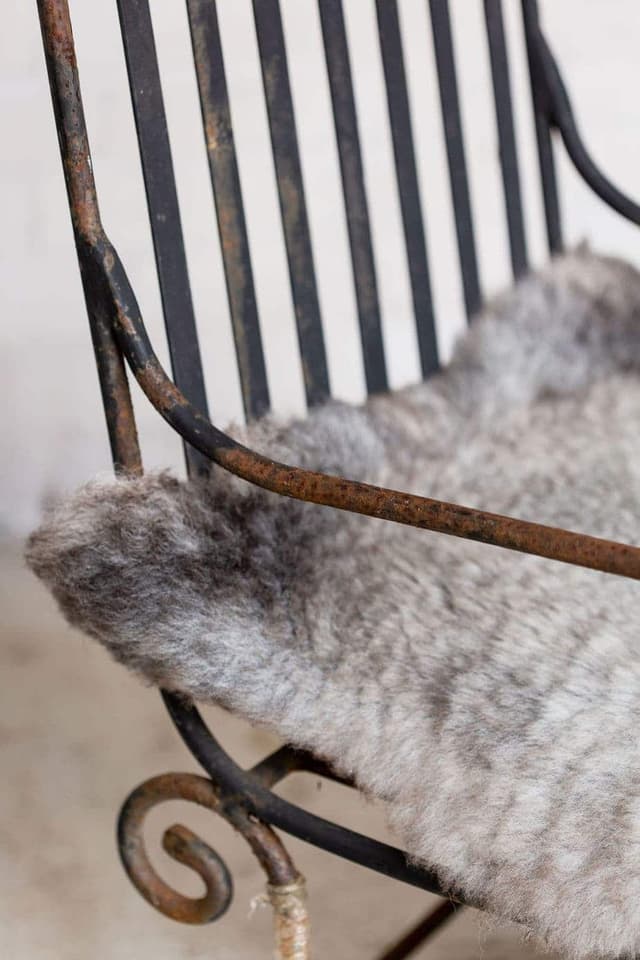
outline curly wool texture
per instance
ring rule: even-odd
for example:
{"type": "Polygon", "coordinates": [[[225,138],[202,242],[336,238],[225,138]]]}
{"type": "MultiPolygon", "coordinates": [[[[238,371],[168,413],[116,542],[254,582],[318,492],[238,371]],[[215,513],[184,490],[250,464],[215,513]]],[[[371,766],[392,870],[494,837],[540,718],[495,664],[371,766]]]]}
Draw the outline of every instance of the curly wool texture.
{"type": "MultiPolygon", "coordinates": [[[[27,546],[28,563],[52,590],[69,621],[101,641],[116,658],[154,683],[224,706],[327,758],[370,793],[387,801],[390,821],[416,859],[436,869],[445,883],[499,916],[520,922],[564,956],[622,957],[640,952],[640,758],[635,736],[640,710],[640,648],[634,616],[640,588],[636,582],[277,497],[216,471],[209,483],[181,483],[165,474],[90,484],[50,512],[27,546]]],[[[630,542],[640,542],[640,460],[637,437],[640,418],[640,275],[629,266],[582,251],[559,259],[494,303],[467,334],[449,368],[429,382],[356,408],[333,403],[286,427],[269,421],[250,427],[244,440],[278,460],[630,542]]]]}

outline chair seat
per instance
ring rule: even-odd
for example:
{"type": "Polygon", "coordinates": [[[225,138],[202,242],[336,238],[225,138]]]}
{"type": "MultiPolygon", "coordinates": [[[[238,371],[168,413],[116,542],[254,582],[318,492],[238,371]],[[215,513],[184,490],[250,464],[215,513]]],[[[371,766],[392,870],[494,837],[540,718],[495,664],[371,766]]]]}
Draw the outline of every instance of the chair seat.
{"type": "MultiPolygon", "coordinates": [[[[418,861],[436,870],[448,887],[500,916],[521,922],[554,948],[574,956],[633,954],[640,949],[640,763],[634,728],[640,717],[640,645],[632,612],[640,587],[633,581],[279,497],[217,471],[209,481],[180,482],[165,473],[129,480],[95,481],[50,511],[28,544],[28,563],[50,586],[69,620],[101,641],[115,657],[151,681],[199,700],[217,702],[328,760],[372,796],[386,800],[391,823],[418,861]]],[[[640,275],[630,266],[579,250],[528,277],[489,307],[459,345],[450,367],[427,383],[353,407],[331,402],[293,425],[264,421],[246,428],[246,443],[278,460],[540,522],[640,544],[640,378],[640,275]]]]}

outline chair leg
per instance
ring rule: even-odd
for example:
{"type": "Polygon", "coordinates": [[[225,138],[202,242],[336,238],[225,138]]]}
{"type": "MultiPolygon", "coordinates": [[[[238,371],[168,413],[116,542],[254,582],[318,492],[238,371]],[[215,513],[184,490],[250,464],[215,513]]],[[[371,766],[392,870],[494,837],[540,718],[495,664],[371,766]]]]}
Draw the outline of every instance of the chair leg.
{"type": "Polygon", "coordinates": [[[436,932],[451,918],[462,909],[461,905],[449,900],[445,900],[431,911],[398,941],[383,952],[376,960],[403,960],[418,948],[432,935],[436,932]]]}
{"type": "Polygon", "coordinates": [[[167,885],[155,871],[145,849],[143,828],[145,819],[150,810],[164,801],[178,799],[193,802],[218,814],[244,837],[267,876],[267,890],[264,900],[272,906],[274,914],[275,960],[310,960],[310,929],[304,878],[297,870],[281,840],[273,830],[250,813],[235,798],[224,798],[213,781],[188,773],[159,775],[143,783],[130,794],[121,810],[118,823],[118,844],[123,865],[132,883],[149,903],[166,916],[185,923],[200,924],[216,920],[226,911],[232,899],[233,885],[228,869],[216,852],[184,826],[174,825],[165,831],[162,844],[168,854],[200,875],[206,887],[205,895],[197,899],[184,896],[167,885]]]}

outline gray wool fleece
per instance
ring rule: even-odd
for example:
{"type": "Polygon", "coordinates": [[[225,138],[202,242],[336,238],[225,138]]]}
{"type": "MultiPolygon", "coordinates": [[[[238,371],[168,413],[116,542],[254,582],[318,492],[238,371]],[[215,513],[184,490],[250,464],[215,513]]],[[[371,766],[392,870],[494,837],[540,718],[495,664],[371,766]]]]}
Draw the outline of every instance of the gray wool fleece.
{"type": "MultiPolygon", "coordinates": [[[[115,657],[153,683],[226,707],[325,758],[387,804],[391,824],[416,859],[437,870],[444,883],[504,918],[519,921],[552,947],[571,957],[618,957],[640,952],[640,644],[635,617],[640,587],[636,582],[278,497],[215,470],[210,483],[181,483],[166,474],[91,483],[49,512],[27,546],[28,563],[52,590],[69,621],[102,642],[115,657]]],[[[429,382],[355,408],[332,402],[300,422],[283,426],[267,420],[246,430],[245,442],[279,460],[606,537],[640,543],[640,275],[627,265],[582,251],[558,259],[491,305],[462,341],[449,368],[429,382]]]]}

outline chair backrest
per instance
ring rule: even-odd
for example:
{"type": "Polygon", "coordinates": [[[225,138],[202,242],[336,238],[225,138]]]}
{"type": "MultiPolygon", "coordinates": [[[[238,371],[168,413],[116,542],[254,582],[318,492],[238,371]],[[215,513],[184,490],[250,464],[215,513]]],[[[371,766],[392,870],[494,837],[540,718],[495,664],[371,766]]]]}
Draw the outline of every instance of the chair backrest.
{"type": "MultiPolygon", "coordinates": [[[[206,396],[148,0],[118,0],[174,379],[173,384],[157,359],[124,269],[100,221],[82,105],[67,0],[38,0],[51,87],[73,223],[114,461],[131,473],[142,467],[123,360],[124,356],[151,403],[184,439],[189,472],[207,472],[211,461],[251,482],[280,494],[630,576],[640,576],[640,550],[469,508],[379,488],[274,462],[240,444],[208,420],[206,396]]],[[[269,409],[269,394],[216,11],[215,0],[187,0],[187,4],[241,384],[247,417],[256,417],[269,409]]],[[[252,0],[304,383],[309,406],[329,396],[330,384],[279,3],[275,0],[252,0]]],[[[387,379],[367,203],[342,6],[337,0],[318,0],[333,107],[368,392],[386,389],[387,379]]],[[[438,355],[429,271],[397,3],[393,0],[378,0],[375,5],[417,337],[423,377],[438,369],[438,355]]],[[[640,207],[620,192],[593,163],[577,131],[568,96],[539,24],[536,0],[521,0],[549,251],[555,254],[562,245],[551,135],[557,132],[580,175],[609,206],[640,225],[640,207]]],[[[429,0],[462,283],[468,316],[480,307],[481,297],[447,0],[429,0]]],[[[517,276],[528,268],[507,59],[500,0],[484,0],[513,274],[517,276]]]]}
{"type": "MultiPolygon", "coordinates": [[[[137,130],[160,288],[175,382],[196,407],[206,413],[207,407],[160,76],[148,0],[117,0],[137,130]]],[[[270,408],[269,391],[216,5],[210,0],[186,0],[199,95],[245,413],[248,418],[260,416],[270,408]]],[[[330,395],[331,390],[281,15],[278,0],[254,0],[253,8],[306,400],[311,407],[330,395]]],[[[318,5],[331,99],[351,257],[366,387],[369,394],[386,390],[388,381],[369,213],[346,28],[341,0],[319,0],[318,5]]],[[[426,377],[438,368],[439,358],[429,266],[398,7],[395,0],[377,0],[375,8],[421,372],[426,377]]],[[[482,300],[448,0],[430,0],[429,7],[464,303],[469,318],[481,307],[482,300]]],[[[507,48],[500,0],[484,0],[484,13],[493,82],[496,124],[513,276],[526,272],[528,262],[507,48]]],[[[561,248],[557,194],[550,145],[550,117],[534,96],[550,250],[561,248]]],[[[523,0],[523,22],[528,35],[537,28],[537,12],[534,0],[523,0]]]]}

